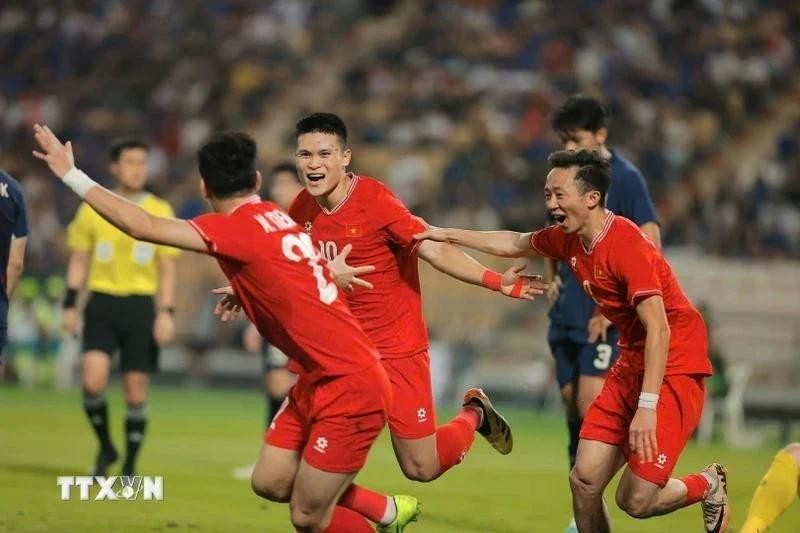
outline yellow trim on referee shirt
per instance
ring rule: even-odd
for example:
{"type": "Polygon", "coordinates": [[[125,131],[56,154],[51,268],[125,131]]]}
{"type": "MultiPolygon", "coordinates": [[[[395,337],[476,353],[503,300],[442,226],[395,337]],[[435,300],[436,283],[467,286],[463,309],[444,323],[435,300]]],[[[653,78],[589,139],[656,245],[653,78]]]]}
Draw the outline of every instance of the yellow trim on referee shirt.
{"type": "MultiPolygon", "coordinates": [[[[67,230],[67,244],[71,251],[88,251],[92,253],[88,284],[89,290],[118,296],[137,295],[155,295],[158,289],[158,269],[156,257],[177,257],[180,252],[174,248],[138,241],[120,231],[100,216],[88,204],[82,203],[67,230]]],[[[168,202],[146,192],[138,203],[144,210],[156,216],[173,217],[174,213],[168,202]]]]}

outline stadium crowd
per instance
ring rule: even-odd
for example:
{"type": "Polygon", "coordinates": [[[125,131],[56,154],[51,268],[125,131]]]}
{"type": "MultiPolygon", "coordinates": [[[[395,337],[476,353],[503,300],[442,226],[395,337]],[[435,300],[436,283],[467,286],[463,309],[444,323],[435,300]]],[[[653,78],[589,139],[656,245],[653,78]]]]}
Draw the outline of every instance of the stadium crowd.
{"type": "Polygon", "coordinates": [[[206,208],[198,190],[194,152],[212,130],[243,127],[258,139],[263,167],[292,156],[292,127],[299,115],[314,110],[333,110],[347,119],[358,154],[353,167],[386,180],[411,209],[435,224],[465,227],[531,229],[545,222],[541,198],[546,155],[559,144],[549,126],[549,112],[570,93],[581,92],[604,98],[612,114],[610,145],[630,158],[643,170],[658,207],[665,246],[692,245],[709,253],[742,257],[800,257],[800,121],[781,131],[773,138],[774,152],[760,164],[722,177],[709,197],[700,194],[705,169],[725,147],[746,139],[759,117],[781,113],[781,99],[792,94],[800,30],[800,5],[790,0],[748,1],[653,1],[646,10],[633,0],[568,0],[556,3],[506,0],[257,2],[222,0],[189,3],[158,0],[140,3],[102,2],[5,4],[0,16],[0,166],[22,181],[27,197],[31,230],[26,271],[41,281],[65,270],[64,227],[78,206],[30,155],[32,123],[45,121],[80,147],[84,170],[101,181],[106,180],[109,141],[120,134],[141,133],[152,139],[150,188],[171,201],[180,217],[194,216],[206,208]]]}

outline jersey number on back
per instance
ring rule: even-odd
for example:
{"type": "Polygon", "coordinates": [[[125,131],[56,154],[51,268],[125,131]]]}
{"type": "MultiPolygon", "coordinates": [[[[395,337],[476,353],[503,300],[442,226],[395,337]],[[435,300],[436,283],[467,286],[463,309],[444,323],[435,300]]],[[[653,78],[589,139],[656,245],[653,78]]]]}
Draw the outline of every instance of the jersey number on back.
{"type": "Polygon", "coordinates": [[[320,299],[323,303],[330,304],[336,300],[338,290],[336,285],[327,281],[324,275],[324,267],[319,264],[321,257],[317,254],[310,237],[306,233],[286,234],[282,240],[282,250],[286,258],[294,262],[300,262],[304,260],[311,268],[316,281],[320,299]]]}

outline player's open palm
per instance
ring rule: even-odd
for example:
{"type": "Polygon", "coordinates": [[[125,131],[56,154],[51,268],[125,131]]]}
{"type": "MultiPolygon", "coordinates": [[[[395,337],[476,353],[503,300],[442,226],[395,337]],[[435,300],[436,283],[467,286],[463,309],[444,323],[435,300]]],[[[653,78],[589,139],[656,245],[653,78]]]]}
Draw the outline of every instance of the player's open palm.
{"type": "Polygon", "coordinates": [[[547,289],[548,284],[541,281],[541,275],[531,275],[523,273],[527,266],[523,264],[510,267],[503,274],[501,280],[501,292],[505,295],[510,297],[531,300],[538,296],[544,295],[547,289]]]}
{"type": "Polygon", "coordinates": [[[658,448],[656,434],[657,415],[655,409],[643,408],[638,408],[631,423],[629,431],[629,444],[630,450],[636,454],[641,462],[646,463],[652,462],[658,456],[658,448]]]}
{"type": "Polygon", "coordinates": [[[242,310],[241,303],[239,299],[234,292],[231,286],[226,286],[213,289],[210,291],[214,294],[223,295],[217,303],[214,310],[214,314],[219,316],[222,321],[230,321],[237,319],[242,310]]]}
{"type": "Polygon", "coordinates": [[[328,267],[330,271],[334,281],[338,287],[350,292],[354,290],[356,285],[369,289],[373,288],[372,284],[358,277],[373,272],[376,268],[372,265],[368,265],[356,267],[347,264],[346,259],[352,249],[352,245],[347,243],[342,250],[333,260],[328,263],[328,267]]]}
{"type": "Polygon", "coordinates": [[[71,143],[62,144],[60,141],[47,126],[41,126],[37,123],[34,127],[34,136],[42,151],[33,151],[34,156],[46,162],[53,173],[63,179],[67,172],[74,167],[74,158],[71,143]]]}

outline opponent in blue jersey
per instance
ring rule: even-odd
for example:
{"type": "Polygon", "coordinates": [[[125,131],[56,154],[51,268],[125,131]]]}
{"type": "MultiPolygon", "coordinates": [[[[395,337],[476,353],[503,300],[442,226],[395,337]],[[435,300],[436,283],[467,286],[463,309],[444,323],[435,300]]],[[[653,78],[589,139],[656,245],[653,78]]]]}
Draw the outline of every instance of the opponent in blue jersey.
{"type": "Polygon", "coordinates": [[[2,360],[2,352],[7,342],[7,318],[9,301],[18,283],[22,273],[26,241],[28,233],[27,219],[22,187],[17,181],[0,168],[0,283],[2,290],[0,290],[0,364],[2,360]]]}
{"type": "MultiPolygon", "coordinates": [[[[618,333],[606,318],[596,312],[595,304],[579,285],[568,265],[547,260],[547,271],[551,286],[548,296],[552,305],[549,315],[550,321],[548,340],[556,365],[557,380],[566,409],[569,438],[568,450],[570,467],[574,466],[582,418],[591,403],[601,390],[606,373],[619,356],[618,333]]],[[[655,213],[643,176],[632,163],[606,147],[605,143],[608,136],[607,115],[603,105],[596,99],[580,95],[572,95],[556,110],[552,118],[552,126],[561,139],[565,149],[585,149],[597,151],[611,163],[611,180],[606,199],[606,209],[634,221],[648,237],[660,248],[660,232],[655,213]]]]}

